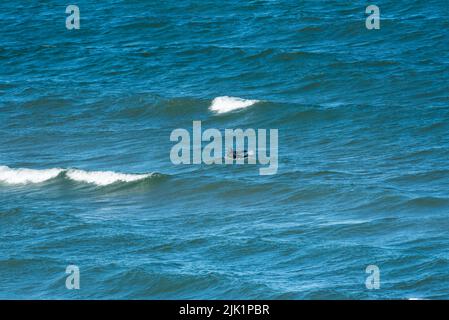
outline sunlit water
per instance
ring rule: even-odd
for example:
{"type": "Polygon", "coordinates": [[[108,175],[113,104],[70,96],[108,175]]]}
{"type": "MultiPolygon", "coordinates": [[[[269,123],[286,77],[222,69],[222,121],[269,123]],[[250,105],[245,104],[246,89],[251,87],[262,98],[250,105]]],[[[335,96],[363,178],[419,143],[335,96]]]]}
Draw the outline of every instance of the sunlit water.
{"type": "Polygon", "coordinates": [[[3,1],[0,5],[0,222],[0,298],[78,298],[173,299],[177,298],[296,299],[449,298],[449,8],[446,0],[408,1],[376,1],[381,10],[381,30],[366,30],[366,1],[95,1],[77,0],[81,15],[81,29],[68,31],[65,26],[65,3],[35,0],[31,1],[3,1]],[[279,130],[279,167],[276,175],[260,176],[259,165],[174,165],[170,160],[170,133],[177,128],[191,129],[193,120],[201,120],[205,128],[274,128],[279,130]],[[66,266],[73,264],[80,267],[81,290],[66,290],[66,266]],[[368,290],[365,285],[367,265],[377,265],[380,270],[380,290],[368,290]]]}

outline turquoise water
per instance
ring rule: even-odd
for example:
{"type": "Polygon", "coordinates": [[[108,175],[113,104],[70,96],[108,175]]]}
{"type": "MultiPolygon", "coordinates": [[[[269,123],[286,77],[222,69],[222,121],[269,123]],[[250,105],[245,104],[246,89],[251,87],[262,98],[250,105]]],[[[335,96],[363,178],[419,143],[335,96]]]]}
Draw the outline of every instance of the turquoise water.
{"type": "Polygon", "coordinates": [[[81,13],[80,30],[65,29],[65,7],[59,1],[24,1],[9,1],[0,3],[0,237],[0,298],[192,299],[312,299],[449,298],[449,124],[449,6],[446,0],[376,1],[381,10],[381,30],[366,30],[366,1],[118,1],[76,1],[81,13]],[[202,120],[204,128],[274,128],[279,130],[279,167],[276,175],[260,176],[256,165],[174,165],[170,160],[170,133],[177,128],[191,129],[193,120],[202,120]],[[219,113],[209,110],[214,98],[226,96],[260,101],[240,110],[219,113]],[[79,265],[81,290],[68,290],[65,286],[67,265],[79,265]],[[368,290],[365,286],[367,265],[377,265],[380,270],[380,289],[368,290]]]}

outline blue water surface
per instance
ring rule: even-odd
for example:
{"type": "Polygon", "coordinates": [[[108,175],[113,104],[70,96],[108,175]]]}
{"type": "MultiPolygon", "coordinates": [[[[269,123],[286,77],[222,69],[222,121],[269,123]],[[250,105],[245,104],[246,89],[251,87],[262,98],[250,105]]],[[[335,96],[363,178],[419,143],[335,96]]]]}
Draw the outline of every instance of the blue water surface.
{"type": "Polygon", "coordinates": [[[449,299],[449,5],[447,0],[375,1],[381,11],[380,30],[369,30],[365,27],[367,1],[307,0],[200,0],[166,1],[122,0],[93,1],[1,1],[0,6],[0,257],[0,299],[374,299],[449,299]],[[201,120],[204,128],[279,129],[279,167],[276,175],[260,176],[258,165],[174,165],[170,159],[170,133],[178,127],[191,131],[193,120],[201,120]],[[218,114],[209,109],[216,96],[260,100],[248,108],[218,114]],[[80,8],[80,29],[67,30],[65,9],[71,3],[80,8]],[[66,289],[66,266],[77,265],[80,270],[80,290],[66,289]],[[365,284],[369,264],[380,269],[380,289],[369,290],[365,284]]]}

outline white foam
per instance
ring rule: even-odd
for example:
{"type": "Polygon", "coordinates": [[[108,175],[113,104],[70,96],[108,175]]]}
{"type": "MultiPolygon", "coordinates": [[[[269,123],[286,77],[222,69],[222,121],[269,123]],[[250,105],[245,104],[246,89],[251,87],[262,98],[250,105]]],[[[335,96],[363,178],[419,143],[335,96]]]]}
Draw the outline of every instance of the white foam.
{"type": "Polygon", "coordinates": [[[210,105],[210,110],[219,113],[224,113],[239,109],[246,108],[260,102],[259,100],[249,100],[236,97],[222,96],[220,97],[216,97],[212,102],[211,107],[210,105]]]}
{"type": "Polygon", "coordinates": [[[33,169],[29,169],[23,168],[13,169],[6,166],[0,166],[0,182],[11,184],[17,184],[40,183],[55,178],[65,170],[57,168],[37,170],[33,169]]]}
{"type": "Polygon", "coordinates": [[[93,184],[100,186],[104,186],[118,182],[131,182],[140,180],[152,176],[152,173],[146,174],[127,174],[110,171],[87,171],[76,169],[62,169],[60,168],[44,169],[39,170],[35,169],[19,168],[15,169],[4,166],[0,166],[0,183],[13,184],[11,185],[21,184],[41,183],[55,178],[61,173],[65,172],[65,177],[75,181],[93,184]]]}
{"type": "Polygon", "coordinates": [[[141,180],[151,176],[153,174],[129,174],[119,173],[111,171],[87,171],[74,169],[70,169],[66,172],[66,176],[70,179],[75,181],[88,183],[93,184],[100,186],[104,186],[112,184],[118,182],[131,182],[141,180]]]}

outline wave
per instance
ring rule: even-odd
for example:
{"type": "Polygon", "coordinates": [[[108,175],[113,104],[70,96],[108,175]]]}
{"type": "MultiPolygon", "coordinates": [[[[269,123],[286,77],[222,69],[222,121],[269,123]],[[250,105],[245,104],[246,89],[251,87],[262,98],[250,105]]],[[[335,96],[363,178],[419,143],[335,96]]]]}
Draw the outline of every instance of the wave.
{"type": "Polygon", "coordinates": [[[435,197],[429,196],[425,196],[427,197],[419,197],[409,200],[405,203],[405,205],[415,209],[420,207],[425,209],[432,208],[446,208],[449,204],[449,199],[447,198],[435,197]]]}
{"type": "Polygon", "coordinates": [[[217,97],[213,100],[211,105],[209,109],[212,111],[219,113],[224,113],[240,109],[246,108],[260,102],[259,100],[249,100],[236,97],[222,96],[221,97],[217,97]]]}
{"type": "Polygon", "coordinates": [[[42,183],[57,178],[58,176],[62,176],[70,180],[100,186],[105,186],[120,182],[125,183],[133,182],[143,180],[156,175],[156,173],[132,174],[115,172],[113,171],[88,171],[77,169],[64,169],[58,168],[44,169],[10,168],[6,166],[0,166],[0,183],[15,185],[31,184],[42,183]]]}
{"type": "Polygon", "coordinates": [[[41,183],[53,179],[60,175],[64,170],[59,168],[45,169],[41,170],[31,169],[24,168],[12,169],[6,166],[0,166],[0,181],[9,184],[18,184],[41,183]]]}
{"type": "Polygon", "coordinates": [[[119,173],[111,171],[88,171],[73,169],[71,169],[66,172],[66,176],[70,179],[79,182],[83,182],[93,184],[100,186],[104,186],[112,184],[118,182],[132,182],[145,179],[152,176],[154,173],[142,174],[129,174],[119,173]]]}

